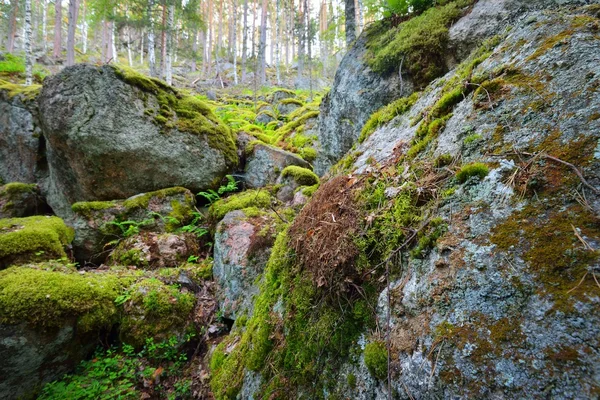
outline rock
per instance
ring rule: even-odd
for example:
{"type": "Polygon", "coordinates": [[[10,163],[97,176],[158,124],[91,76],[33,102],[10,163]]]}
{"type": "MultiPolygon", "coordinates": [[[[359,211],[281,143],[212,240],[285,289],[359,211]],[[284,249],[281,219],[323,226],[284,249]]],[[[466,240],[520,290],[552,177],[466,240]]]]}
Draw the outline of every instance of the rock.
{"type": "Polygon", "coordinates": [[[206,92],[207,99],[212,101],[216,101],[217,100],[217,96],[215,91],[214,90],[210,90],[206,92]]]}
{"type": "Polygon", "coordinates": [[[4,182],[12,182],[35,183],[40,179],[44,171],[43,154],[38,154],[45,144],[41,139],[41,131],[37,122],[37,104],[35,98],[39,86],[34,86],[32,90],[26,90],[14,85],[0,81],[0,179],[4,182]]]}
{"type": "MultiPolygon", "coordinates": [[[[277,193],[277,198],[284,203],[291,202],[296,199],[295,195],[296,189],[302,186],[311,186],[319,184],[319,178],[311,171],[305,168],[294,166],[289,166],[284,169],[277,181],[277,184],[282,186],[277,193]]],[[[302,198],[298,197],[297,201],[302,202],[302,198]]]]}
{"type": "Polygon", "coordinates": [[[0,187],[0,218],[18,218],[48,213],[51,211],[43,200],[40,193],[38,185],[32,184],[28,184],[13,182],[0,187]]]}
{"type": "Polygon", "coordinates": [[[243,211],[237,210],[228,213],[225,217],[217,226],[215,236],[213,274],[217,287],[217,297],[220,303],[220,308],[226,318],[235,319],[242,315],[251,314],[253,297],[258,293],[256,278],[262,273],[270,252],[274,239],[273,231],[267,227],[273,223],[272,218],[267,216],[255,217],[247,217],[243,211]]]}
{"type": "Polygon", "coordinates": [[[236,142],[238,158],[240,160],[239,165],[242,170],[245,166],[246,162],[246,149],[249,144],[257,138],[245,132],[241,131],[237,134],[236,142]]]}
{"type": "Polygon", "coordinates": [[[272,114],[271,112],[265,111],[261,111],[256,117],[255,122],[259,124],[263,124],[265,125],[272,121],[275,121],[276,119],[272,114]]]}
{"type": "Polygon", "coordinates": [[[9,400],[29,397],[44,384],[50,382],[61,379],[64,375],[73,371],[80,361],[91,355],[97,344],[97,339],[96,335],[83,334],[76,329],[76,324],[72,321],[67,321],[59,327],[48,329],[37,329],[29,324],[23,323],[16,325],[0,325],[0,355],[3,361],[0,365],[0,373],[3,378],[0,382],[0,398],[9,400]]]}
{"type": "Polygon", "coordinates": [[[302,106],[298,104],[293,102],[289,102],[287,103],[278,103],[276,107],[280,115],[285,116],[289,115],[289,114],[298,109],[302,106]]]}
{"type": "Polygon", "coordinates": [[[295,93],[293,91],[285,89],[277,89],[270,94],[270,102],[274,104],[280,102],[285,99],[293,98],[297,97],[295,93]]]}
{"type": "Polygon", "coordinates": [[[245,172],[246,183],[251,187],[257,188],[266,186],[266,185],[275,183],[281,172],[287,167],[292,165],[310,169],[310,164],[295,154],[264,144],[257,144],[253,146],[252,151],[247,160],[245,172]]]}
{"type": "Polygon", "coordinates": [[[39,261],[66,258],[67,254],[65,248],[70,245],[74,235],[73,229],[65,225],[64,221],[57,217],[45,216],[33,216],[25,218],[0,219],[0,269],[13,265],[28,263],[34,261],[39,261]]]}
{"type": "Polygon", "coordinates": [[[342,59],[335,76],[334,82],[330,91],[323,99],[320,109],[318,138],[320,145],[318,156],[314,163],[316,173],[321,176],[347,152],[358,138],[362,128],[373,112],[397,98],[411,94],[413,90],[413,84],[405,77],[403,81],[402,92],[399,79],[397,74],[385,77],[373,72],[366,64],[365,58],[368,53],[366,46],[367,38],[364,32],[342,59]]]}
{"type": "Polygon", "coordinates": [[[196,235],[189,233],[171,234],[173,233],[164,233],[160,234],[152,232],[145,232],[140,234],[127,238],[119,243],[109,256],[109,263],[113,265],[133,266],[146,269],[154,269],[176,267],[186,262],[190,256],[199,254],[199,241],[196,235]]]}
{"type": "Polygon", "coordinates": [[[131,70],[108,66],[75,65],[45,80],[39,101],[42,126],[47,145],[47,157],[51,176],[43,188],[48,202],[58,216],[69,217],[71,204],[81,201],[106,200],[125,198],[136,194],[178,185],[186,187],[194,191],[206,190],[217,180],[223,178],[237,162],[235,142],[230,129],[221,122],[204,103],[193,97],[183,95],[160,81],[137,74],[131,70]]]}
{"type": "Polygon", "coordinates": [[[75,258],[83,263],[87,261],[98,264],[104,261],[107,255],[105,246],[108,242],[123,238],[132,232],[141,231],[160,233],[172,231],[191,222],[193,216],[195,201],[194,195],[188,190],[180,187],[137,195],[125,200],[102,202],[82,202],[74,204],[72,208],[73,216],[68,222],[75,228],[76,235],[73,243],[75,258]],[[127,224],[118,224],[122,221],[132,221],[127,224]]]}

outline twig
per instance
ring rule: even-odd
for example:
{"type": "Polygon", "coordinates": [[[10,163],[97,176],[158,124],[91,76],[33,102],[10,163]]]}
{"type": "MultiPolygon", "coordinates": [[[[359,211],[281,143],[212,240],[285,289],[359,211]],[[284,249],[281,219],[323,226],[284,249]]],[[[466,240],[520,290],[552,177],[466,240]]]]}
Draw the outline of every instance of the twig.
{"type": "Polygon", "coordinates": [[[443,341],[442,341],[437,354],[436,359],[433,366],[430,376],[430,380],[429,384],[431,384],[433,379],[434,374],[436,369],[441,351],[445,342],[443,341]]]}
{"type": "Polygon", "coordinates": [[[404,57],[402,57],[399,68],[399,72],[400,86],[400,96],[402,96],[403,88],[403,87],[402,68],[404,60],[404,57]]]}

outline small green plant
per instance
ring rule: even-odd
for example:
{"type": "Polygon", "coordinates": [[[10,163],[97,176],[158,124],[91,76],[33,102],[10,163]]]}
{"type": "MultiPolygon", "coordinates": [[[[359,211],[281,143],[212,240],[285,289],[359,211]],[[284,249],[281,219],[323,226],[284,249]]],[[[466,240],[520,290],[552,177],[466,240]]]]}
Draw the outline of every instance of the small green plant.
{"type": "Polygon", "coordinates": [[[145,226],[152,225],[155,221],[152,219],[145,219],[147,220],[139,221],[130,220],[122,221],[111,221],[106,224],[110,226],[110,225],[118,227],[120,229],[122,238],[127,238],[135,235],[140,232],[140,228],[145,226]]]}
{"type": "Polygon", "coordinates": [[[187,260],[188,263],[197,263],[199,259],[199,257],[194,255],[190,255],[187,260]]]}
{"type": "Polygon", "coordinates": [[[226,175],[226,179],[228,180],[227,184],[219,187],[217,191],[210,189],[207,191],[202,191],[196,194],[203,197],[211,204],[219,200],[220,200],[222,194],[238,191],[237,183],[232,175],[226,175]]]}
{"type": "Polygon", "coordinates": [[[201,213],[194,211],[192,214],[194,218],[189,224],[182,227],[178,229],[178,232],[191,233],[195,235],[199,238],[205,235],[209,232],[207,228],[203,226],[199,225],[203,217],[201,213]]]}
{"type": "Polygon", "coordinates": [[[456,179],[461,183],[465,183],[469,178],[473,177],[477,177],[481,179],[485,178],[489,172],[489,168],[485,164],[478,162],[468,164],[462,167],[456,174],[456,179]]]}
{"type": "Polygon", "coordinates": [[[116,297],[115,301],[114,299],[115,305],[120,306],[122,305],[131,299],[131,293],[128,291],[127,291],[122,294],[116,297]]]}

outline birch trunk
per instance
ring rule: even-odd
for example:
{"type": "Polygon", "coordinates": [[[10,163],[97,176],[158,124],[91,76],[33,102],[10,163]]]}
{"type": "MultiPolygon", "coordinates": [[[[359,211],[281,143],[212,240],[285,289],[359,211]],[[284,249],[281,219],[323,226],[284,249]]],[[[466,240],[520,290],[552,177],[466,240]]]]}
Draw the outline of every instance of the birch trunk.
{"type": "Polygon", "coordinates": [[[55,0],[55,16],[54,39],[53,57],[58,58],[61,56],[62,36],[62,9],[60,0],[55,0]]]}
{"type": "Polygon", "coordinates": [[[47,52],[47,0],[42,0],[42,42],[44,54],[47,52]]]}
{"type": "Polygon", "coordinates": [[[79,0],[69,0],[68,23],[67,50],[67,60],[66,65],[70,66],[75,64],[75,36],[77,23],[79,3],[79,0]]]}
{"type": "Polygon", "coordinates": [[[237,85],[238,83],[237,60],[237,4],[238,0],[233,0],[233,11],[232,9],[233,16],[232,25],[233,30],[232,37],[233,35],[232,42],[232,50],[234,70],[234,84],[237,85]]]}
{"type": "Polygon", "coordinates": [[[156,75],[155,45],[154,26],[153,10],[154,4],[154,0],[148,0],[147,11],[147,17],[149,22],[149,26],[147,38],[148,54],[148,59],[150,76],[155,77],[156,75]]]}
{"type": "Polygon", "coordinates": [[[276,0],[276,21],[275,26],[276,34],[274,46],[275,46],[275,59],[276,75],[277,85],[281,85],[280,64],[280,51],[281,47],[280,42],[280,4],[281,0],[276,0]]]}
{"type": "Polygon", "coordinates": [[[167,29],[167,45],[166,60],[165,64],[166,68],[166,80],[167,84],[172,85],[172,67],[173,57],[174,41],[173,28],[174,22],[175,6],[173,2],[168,6],[167,29]]]}
{"type": "Polygon", "coordinates": [[[25,17],[24,26],[25,34],[24,41],[26,57],[25,58],[25,71],[26,77],[25,84],[30,86],[33,82],[32,81],[33,53],[32,55],[32,37],[31,14],[31,0],[25,0],[25,17]]]}
{"type": "Polygon", "coordinates": [[[241,67],[242,71],[241,80],[243,84],[246,80],[247,72],[246,68],[248,45],[247,47],[248,33],[248,0],[244,0],[243,22],[242,43],[242,63],[241,67]]]}
{"type": "Polygon", "coordinates": [[[161,63],[160,78],[165,80],[166,76],[166,67],[167,45],[167,35],[166,37],[167,31],[167,9],[166,0],[162,0],[162,21],[161,44],[161,63]]]}
{"type": "Polygon", "coordinates": [[[87,15],[86,4],[86,0],[83,0],[82,19],[82,50],[83,54],[87,54],[88,38],[88,28],[87,15]]]}
{"type": "Polygon", "coordinates": [[[258,60],[260,69],[259,68],[260,73],[259,76],[261,85],[264,85],[266,81],[266,51],[267,29],[267,6],[268,4],[267,0],[263,0],[262,3],[261,26],[258,60]]]}

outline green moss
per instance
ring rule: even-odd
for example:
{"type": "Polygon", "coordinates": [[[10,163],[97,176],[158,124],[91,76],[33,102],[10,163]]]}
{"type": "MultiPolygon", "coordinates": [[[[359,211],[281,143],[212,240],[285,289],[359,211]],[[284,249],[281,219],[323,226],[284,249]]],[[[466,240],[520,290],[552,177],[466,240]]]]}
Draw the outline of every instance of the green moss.
{"type": "Polygon", "coordinates": [[[469,178],[473,177],[477,177],[481,179],[485,178],[489,173],[489,169],[486,164],[481,163],[477,162],[473,163],[463,166],[456,174],[456,179],[461,183],[465,183],[469,178]]]}
{"type": "Polygon", "coordinates": [[[293,104],[302,107],[305,105],[301,100],[293,98],[285,98],[287,99],[283,99],[278,103],[286,105],[293,104]]]}
{"type": "Polygon", "coordinates": [[[3,91],[7,93],[9,98],[20,96],[25,100],[29,101],[35,99],[39,94],[41,89],[41,85],[31,85],[27,86],[18,84],[15,84],[1,80],[0,81],[0,91],[3,91]]]}
{"type": "Polygon", "coordinates": [[[11,182],[13,183],[8,183],[0,187],[0,194],[6,194],[11,195],[25,193],[35,193],[37,190],[37,184],[28,184],[16,182],[11,182]]]}
{"type": "Polygon", "coordinates": [[[0,272],[0,322],[6,324],[15,324],[25,321],[36,325],[47,326],[63,326],[67,321],[76,320],[79,328],[85,331],[96,330],[102,328],[109,328],[118,320],[118,313],[114,301],[130,281],[125,278],[121,278],[108,274],[97,274],[92,272],[84,274],[47,271],[26,267],[12,267],[0,272]]]}
{"type": "Polygon", "coordinates": [[[116,201],[94,201],[90,202],[80,202],[74,203],[71,207],[72,211],[87,217],[91,217],[92,213],[96,211],[100,211],[108,209],[116,206],[117,205],[116,201]]]}
{"type": "Polygon", "coordinates": [[[315,185],[310,186],[302,189],[302,192],[304,195],[309,197],[313,195],[318,189],[320,185],[319,184],[315,184],[315,185]]]}
{"type": "Polygon", "coordinates": [[[420,93],[414,93],[410,96],[401,98],[383,107],[371,115],[371,117],[364,126],[359,137],[359,143],[363,142],[379,127],[386,124],[396,117],[403,114],[409,110],[420,97],[420,93]]]}
{"type": "Polygon", "coordinates": [[[417,244],[410,252],[411,256],[415,258],[422,258],[426,255],[429,250],[433,248],[437,241],[443,234],[447,232],[448,228],[446,224],[439,218],[433,218],[429,223],[426,230],[420,236],[417,244]]]}
{"type": "Polygon", "coordinates": [[[442,168],[449,165],[453,162],[454,158],[449,154],[443,154],[436,158],[434,162],[434,166],[437,168],[442,168]]]}
{"type": "Polygon", "coordinates": [[[310,186],[319,184],[319,179],[317,175],[309,169],[297,166],[288,166],[282,171],[281,176],[284,178],[291,177],[298,185],[303,186],[310,186]]]}
{"type": "Polygon", "coordinates": [[[172,187],[174,188],[169,188],[137,195],[128,199],[123,202],[123,206],[128,210],[140,209],[144,209],[148,208],[151,199],[155,197],[158,198],[165,198],[171,196],[175,196],[180,194],[184,194],[188,193],[188,190],[182,187],[172,187]]]}
{"type": "Polygon", "coordinates": [[[37,216],[32,217],[5,219],[0,220],[0,260],[2,263],[18,261],[28,261],[35,258],[48,259],[66,257],[64,247],[71,243],[74,237],[74,232],[72,228],[66,226],[63,220],[57,217],[37,216]]]}
{"type": "Polygon", "coordinates": [[[167,129],[176,128],[182,132],[198,135],[204,135],[207,139],[210,147],[219,151],[224,155],[225,161],[231,165],[237,165],[238,161],[234,134],[229,127],[216,117],[212,110],[205,102],[194,96],[182,94],[174,88],[155,78],[151,78],[139,73],[132,69],[124,66],[112,66],[117,76],[121,79],[145,92],[153,93],[157,98],[159,105],[159,113],[153,118],[157,123],[167,129]]]}
{"type": "Polygon", "coordinates": [[[138,346],[143,345],[147,338],[168,338],[174,326],[180,327],[189,323],[189,318],[194,308],[195,302],[195,296],[191,293],[186,292],[173,285],[167,285],[155,278],[141,280],[129,289],[131,297],[129,301],[124,304],[125,315],[121,322],[121,337],[126,342],[138,346]]]}
{"type": "Polygon", "coordinates": [[[143,254],[141,250],[136,248],[130,249],[123,251],[119,248],[111,253],[111,259],[114,262],[124,266],[135,266],[141,268],[148,267],[148,261],[142,257],[143,254]]]}
{"type": "Polygon", "coordinates": [[[449,35],[448,30],[451,24],[464,14],[465,7],[472,4],[473,0],[457,0],[445,5],[432,8],[420,15],[403,22],[395,27],[390,26],[389,20],[376,24],[367,31],[367,47],[371,54],[365,58],[372,69],[376,72],[383,74],[387,74],[398,71],[398,68],[402,61],[405,72],[412,76],[414,82],[421,88],[444,72],[444,64],[443,55],[446,53],[449,35]]]}
{"type": "Polygon", "coordinates": [[[310,147],[304,147],[299,150],[299,153],[301,157],[305,160],[310,163],[314,161],[315,160],[317,156],[317,152],[314,148],[310,147]]]}
{"type": "Polygon", "coordinates": [[[311,111],[307,112],[296,118],[292,120],[277,130],[276,133],[277,137],[282,138],[288,135],[301,126],[305,124],[308,119],[315,118],[319,117],[319,110],[314,110],[316,111],[311,111]]]}
{"type": "Polygon", "coordinates": [[[353,374],[351,373],[347,375],[347,382],[348,386],[352,389],[354,389],[356,388],[357,380],[356,376],[353,374]]]}
{"type": "Polygon", "coordinates": [[[378,379],[383,380],[387,380],[388,367],[387,362],[388,358],[386,344],[380,341],[377,341],[366,344],[364,352],[364,361],[371,374],[378,379]]]}
{"type": "Polygon", "coordinates": [[[244,209],[250,207],[268,208],[271,204],[271,196],[266,190],[249,190],[244,192],[230,196],[224,199],[219,200],[209,207],[209,216],[212,220],[217,221],[221,220],[227,213],[231,211],[244,209]]]}
{"type": "Polygon", "coordinates": [[[480,140],[483,137],[479,134],[471,134],[464,139],[463,142],[466,145],[468,145],[475,142],[480,140]]]}

